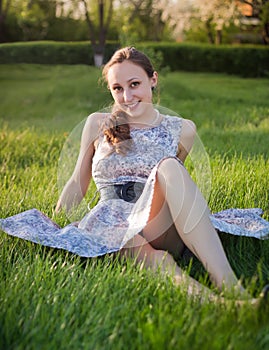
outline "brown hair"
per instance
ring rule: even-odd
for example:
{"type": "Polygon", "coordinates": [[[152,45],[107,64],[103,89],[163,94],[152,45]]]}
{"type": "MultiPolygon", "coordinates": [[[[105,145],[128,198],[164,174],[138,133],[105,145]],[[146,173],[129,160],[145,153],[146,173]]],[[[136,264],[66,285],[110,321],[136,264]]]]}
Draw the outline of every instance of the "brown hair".
{"type": "Polygon", "coordinates": [[[106,64],[103,69],[102,75],[104,80],[107,81],[107,74],[110,67],[117,63],[121,63],[126,60],[131,62],[139,66],[144,69],[147,74],[149,78],[153,77],[154,71],[154,69],[148,56],[133,47],[126,47],[116,51],[111,58],[106,64]]]}
{"type": "MultiPolygon", "coordinates": [[[[108,142],[114,147],[115,152],[125,155],[130,148],[131,144],[130,128],[128,122],[126,113],[120,110],[114,112],[104,125],[104,133],[106,137],[108,142]]],[[[104,67],[102,72],[103,80],[107,82],[107,77],[108,71],[114,64],[123,62],[126,60],[131,62],[139,66],[144,69],[149,78],[153,77],[154,69],[152,65],[150,60],[143,52],[139,51],[133,47],[126,47],[116,51],[111,58],[104,67]]]]}
{"type": "Polygon", "coordinates": [[[125,156],[127,152],[131,149],[132,141],[130,133],[130,128],[128,122],[127,115],[124,111],[120,110],[115,110],[111,115],[104,123],[103,127],[103,131],[107,141],[112,147],[112,151],[125,156]]]}

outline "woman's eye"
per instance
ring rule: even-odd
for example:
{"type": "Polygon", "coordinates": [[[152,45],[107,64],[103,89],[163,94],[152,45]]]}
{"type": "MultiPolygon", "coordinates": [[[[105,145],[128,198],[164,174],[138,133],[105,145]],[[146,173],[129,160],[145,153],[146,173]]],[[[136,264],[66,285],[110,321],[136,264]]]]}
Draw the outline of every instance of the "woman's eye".
{"type": "Polygon", "coordinates": [[[136,87],[141,83],[137,82],[132,82],[131,85],[131,87],[136,87]]]}
{"type": "Polygon", "coordinates": [[[119,90],[120,92],[122,88],[120,86],[117,86],[113,87],[113,90],[118,92],[119,90]]]}

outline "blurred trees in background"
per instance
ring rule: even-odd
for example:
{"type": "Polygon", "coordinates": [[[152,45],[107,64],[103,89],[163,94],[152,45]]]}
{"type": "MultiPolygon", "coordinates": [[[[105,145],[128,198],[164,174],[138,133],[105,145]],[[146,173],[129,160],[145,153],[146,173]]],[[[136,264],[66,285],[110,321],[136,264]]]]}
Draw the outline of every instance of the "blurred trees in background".
{"type": "Polygon", "coordinates": [[[164,15],[164,8],[160,4],[160,0],[119,0],[119,13],[122,19],[118,19],[121,24],[119,27],[119,37],[121,42],[127,44],[139,41],[166,41],[172,39],[172,30],[169,25],[169,22],[165,21],[164,15]]]}
{"type": "Polygon", "coordinates": [[[269,44],[269,1],[267,0],[169,0],[160,0],[160,6],[165,9],[164,14],[165,18],[173,28],[174,35],[177,39],[190,41],[207,42],[215,44],[239,42],[269,44]]]}
{"type": "Polygon", "coordinates": [[[89,32],[89,36],[93,50],[94,56],[95,66],[101,66],[103,62],[104,57],[105,45],[110,25],[112,20],[113,12],[113,0],[101,0],[95,1],[90,8],[90,1],[83,0],[78,2],[78,7],[81,3],[83,6],[83,12],[85,17],[89,32]],[[97,24],[96,22],[94,19],[97,19],[97,24]]]}
{"type": "Polygon", "coordinates": [[[269,44],[269,0],[134,0],[16,0],[0,0],[0,42],[43,40],[70,41],[90,40],[97,54],[101,54],[106,40],[115,40],[124,45],[132,44],[143,41],[189,41],[208,42],[215,44],[238,42],[242,43],[247,42],[269,44]]]}

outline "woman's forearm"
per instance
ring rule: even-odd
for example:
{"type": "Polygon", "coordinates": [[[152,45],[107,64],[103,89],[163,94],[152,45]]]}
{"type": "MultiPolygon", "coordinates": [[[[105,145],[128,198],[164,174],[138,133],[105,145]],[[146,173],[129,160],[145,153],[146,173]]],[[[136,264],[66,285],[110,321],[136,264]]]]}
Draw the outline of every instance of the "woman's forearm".
{"type": "Polygon", "coordinates": [[[64,188],[57,203],[55,211],[58,212],[62,209],[69,211],[80,203],[85,195],[86,191],[85,190],[83,191],[80,183],[71,178],[67,183],[64,188]]]}

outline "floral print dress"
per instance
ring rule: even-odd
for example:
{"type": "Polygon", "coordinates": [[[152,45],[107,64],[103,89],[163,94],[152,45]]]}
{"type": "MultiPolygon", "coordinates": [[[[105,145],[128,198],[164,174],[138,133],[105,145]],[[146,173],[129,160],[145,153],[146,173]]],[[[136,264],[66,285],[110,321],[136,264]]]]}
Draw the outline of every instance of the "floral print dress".
{"type": "MultiPolygon", "coordinates": [[[[180,161],[176,156],[182,128],[182,119],[178,117],[165,115],[158,126],[139,129],[130,129],[133,142],[131,150],[124,156],[111,151],[104,137],[100,138],[98,147],[94,155],[92,169],[93,177],[97,190],[128,182],[137,182],[145,184],[143,191],[136,203],[128,202],[118,198],[100,199],[96,206],[84,216],[78,225],[70,224],[63,228],[60,227],[46,216],[35,208],[4,219],[0,219],[0,228],[10,235],[51,247],[67,250],[84,257],[94,257],[118,251],[133,237],[141,232],[147,223],[150,211],[157,169],[161,161],[166,158],[172,157],[180,161]]],[[[218,231],[264,239],[269,237],[269,223],[261,217],[262,211],[258,209],[229,209],[211,216],[211,221],[218,231]]]]}

